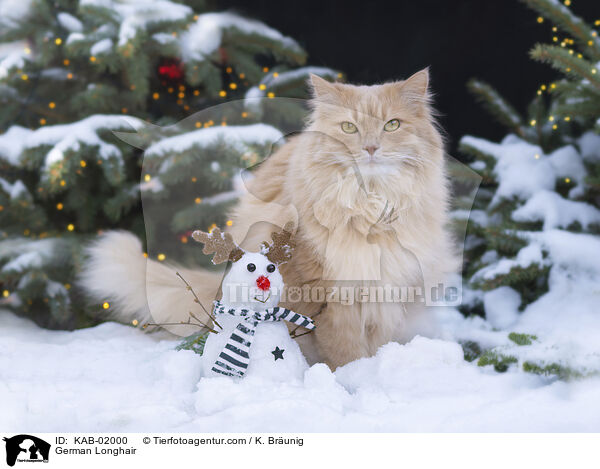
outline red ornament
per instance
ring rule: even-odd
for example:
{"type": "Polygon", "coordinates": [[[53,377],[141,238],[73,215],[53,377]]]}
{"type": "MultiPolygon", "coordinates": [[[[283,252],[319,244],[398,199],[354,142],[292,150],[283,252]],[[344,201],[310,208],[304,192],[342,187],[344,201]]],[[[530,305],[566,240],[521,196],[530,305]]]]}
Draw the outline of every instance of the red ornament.
{"type": "Polygon", "coordinates": [[[268,278],[264,276],[261,275],[261,276],[257,278],[256,282],[257,286],[260,290],[266,291],[270,289],[270,282],[268,278]]]}
{"type": "Polygon", "coordinates": [[[179,80],[183,77],[184,71],[181,62],[173,60],[165,60],[159,65],[158,69],[158,73],[161,77],[166,78],[170,80],[179,80]]]}

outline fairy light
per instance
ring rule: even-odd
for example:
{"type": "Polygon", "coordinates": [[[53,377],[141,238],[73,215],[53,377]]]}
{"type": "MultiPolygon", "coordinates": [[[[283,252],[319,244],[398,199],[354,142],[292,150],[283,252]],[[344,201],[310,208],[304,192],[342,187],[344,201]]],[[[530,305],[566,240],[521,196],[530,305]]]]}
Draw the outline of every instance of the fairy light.
{"type": "Polygon", "coordinates": [[[103,301],[102,307],[104,310],[105,308],[105,310],[110,308],[110,303],[106,301],[104,303],[103,301]]]}
{"type": "Polygon", "coordinates": [[[63,65],[66,66],[68,66],[70,64],[70,60],[68,59],[64,59],[63,61],[63,65]]]}
{"type": "Polygon", "coordinates": [[[571,0],[564,0],[564,5],[566,6],[570,6],[571,4],[571,0]]]}
{"type": "Polygon", "coordinates": [[[10,293],[8,290],[3,290],[2,295],[2,296],[6,298],[7,297],[11,294],[10,293]]]}
{"type": "Polygon", "coordinates": [[[178,92],[178,97],[179,99],[183,99],[185,97],[185,93],[181,92],[179,94],[178,92]]]}
{"type": "Polygon", "coordinates": [[[56,207],[59,211],[63,209],[64,207],[63,203],[57,203],[56,207]]]}
{"type": "Polygon", "coordinates": [[[537,18],[537,22],[540,24],[544,22],[544,18],[540,16],[537,18]]]}
{"type": "Polygon", "coordinates": [[[144,181],[149,182],[151,179],[151,175],[149,174],[145,174],[144,177],[144,181]]]}
{"type": "Polygon", "coordinates": [[[225,90],[222,90],[219,92],[219,96],[222,97],[226,97],[227,94],[225,90]]]}
{"type": "Polygon", "coordinates": [[[171,87],[170,86],[167,90],[169,94],[173,93],[174,89],[171,87]]]}
{"type": "Polygon", "coordinates": [[[571,179],[567,177],[564,179],[565,183],[569,184],[571,181],[571,179]]]}
{"type": "Polygon", "coordinates": [[[194,202],[196,203],[194,204],[200,204],[202,203],[202,199],[200,197],[196,197],[198,198],[195,198],[194,202]]]}
{"type": "Polygon", "coordinates": [[[226,121],[222,121],[221,124],[222,128],[223,127],[227,126],[227,122],[226,121]]]}
{"type": "Polygon", "coordinates": [[[124,106],[121,110],[122,113],[125,114],[128,112],[128,109],[125,107],[124,106]]]}
{"type": "Polygon", "coordinates": [[[597,69],[596,68],[592,68],[591,71],[592,74],[596,74],[597,73],[597,69]]]}
{"type": "Polygon", "coordinates": [[[533,119],[530,121],[530,125],[532,126],[535,126],[537,122],[535,119],[533,119]]]}
{"type": "Polygon", "coordinates": [[[553,130],[557,130],[558,126],[557,124],[554,124],[552,127],[553,130]]]}
{"type": "Polygon", "coordinates": [[[567,123],[568,122],[571,120],[571,117],[569,116],[565,116],[564,119],[567,123]]]}
{"type": "Polygon", "coordinates": [[[552,38],[553,42],[558,42],[558,37],[555,36],[552,38]]]}
{"type": "Polygon", "coordinates": [[[591,40],[589,40],[587,44],[589,45],[587,46],[592,46],[593,45],[593,41],[591,40]]]}
{"type": "Polygon", "coordinates": [[[89,61],[93,63],[96,62],[96,57],[94,56],[90,56],[89,61]]]}
{"type": "Polygon", "coordinates": [[[25,237],[26,236],[28,236],[32,233],[31,232],[29,229],[25,229],[23,233],[25,237]]]}
{"type": "Polygon", "coordinates": [[[558,30],[559,29],[555,26],[553,26],[552,29],[553,32],[557,32],[558,30]]]}
{"type": "Polygon", "coordinates": [[[180,238],[181,243],[186,244],[187,244],[188,240],[187,236],[183,235],[180,238]]]}
{"type": "Polygon", "coordinates": [[[237,84],[235,83],[230,83],[229,85],[230,89],[234,90],[237,89],[237,84]]]}
{"type": "Polygon", "coordinates": [[[277,78],[279,76],[278,72],[274,72],[273,75],[274,78],[277,78]]]}
{"type": "Polygon", "coordinates": [[[191,182],[193,183],[196,183],[197,181],[197,176],[196,178],[195,176],[191,178],[191,182]]]}
{"type": "Polygon", "coordinates": [[[276,95],[272,92],[268,92],[267,95],[268,98],[274,98],[275,96],[276,95]]]}
{"type": "Polygon", "coordinates": [[[67,230],[71,232],[74,231],[75,227],[74,224],[71,223],[67,225],[67,230]]]}
{"type": "Polygon", "coordinates": [[[535,159],[539,159],[540,157],[540,155],[536,153],[534,156],[535,159]]]}
{"type": "Polygon", "coordinates": [[[80,160],[80,166],[83,168],[85,168],[87,165],[86,161],[84,160],[80,160]]]}
{"type": "Polygon", "coordinates": [[[67,75],[67,79],[69,79],[69,80],[73,78],[73,74],[72,73],[68,73],[67,75]]]}
{"type": "Polygon", "coordinates": [[[555,89],[557,85],[555,84],[557,83],[553,83],[550,85],[551,89],[555,89]]]}
{"type": "Polygon", "coordinates": [[[548,120],[551,122],[553,122],[555,119],[553,115],[552,115],[550,116],[549,116],[548,120]]]}
{"type": "Polygon", "coordinates": [[[248,116],[248,112],[245,111],[241,113],[241,117],[243,118],[247,118],[248,116]]]}
{"type": "Polygon", "coordinates": [[[239,78],[243,80],[245,78],[245,74],[244,73],[240,73],[239,76],[239,78]]]}
{"type": "Polygon", "coordinates": [[[56,106],[55,102],[50,102],[48,105],[48,106],[50,109],[54,109],[56,106]]]}
{"type": "Polygon", "coordinates": [[[163,261],[166,259],[166,255],[162,253],[159,253],[157,256],[158,261],[162,262],[163,261]]]}
{"type": "Polygon", "coordinates": [[[198,121],[196,122],[195,123],[195,127],[197,128],[201,128],[202,126],[202,122],[198,121]]]}
{"type": "Polygon", "coordinates": [[[39,121],[40,125],[44,125],[46,124],[46,120],[45,118],[41,118],[39,121]]]}
{"type": "Polygon", "coordinates": [[[226,70],[227,73],[232,73],[232,67],[227,67],[226,70]]]}
{"type": "Polygon", "coordinates": [[[21,78],[23,81],[27,81],[29,77],[28,76],[27,74],[23,74],[22,73],[21,78]]]}
{"type": "Polygon", "coordinates": [[[269,69],[268,67],[263,67],[263,71],[264,73],[268,73],[269,69]]]}
{"type": "Polygon", "coordinates": [[[31,55],[31,49],[29,47],[25,47],[24,50],[25,54],[29,55],[30,53],[31,55]]]}
{"type": "Polygon", "coordinates": [[[214,223],[210,225],[207,231],[210,232],[211,232],[218,226],[214,223]]]}
{"type": "Polygon", "coordinates": [[[259,87],[259,89],[264,91],[266,89],[266,85],[264,84],[260,84],[259,87]]]}
{"type": "Polygon", "coordinates": [[[160,96],[159,93],[155,92],[156,93],[153,93],[152,97],[154,100],[158,100],[160,96]]]}
{"type": "Polygon", "coordinates": [[[55,40],[55,44],[57,45],[61,45],[62,43],[62,39],[60,38],[56,38],[55,40]]]}
{"type": "Polygon", "coordinates": [[[136,319],[134,319],[133,321],[132,319],[132,324],[133,326],[137,326],[139,323],[140,322],[136,319]]]}
{"type": "Polygon", "coordinates": [[[199,90],[194,90],[193,95],[195,96],[199,96],[200,92],[199,90]]]}
{"type": "Polygon", "coordinates": [[[231,227],[233,225],[233,221],[231,220],[227,220],[226,222],[226,226],[231,227]]]}

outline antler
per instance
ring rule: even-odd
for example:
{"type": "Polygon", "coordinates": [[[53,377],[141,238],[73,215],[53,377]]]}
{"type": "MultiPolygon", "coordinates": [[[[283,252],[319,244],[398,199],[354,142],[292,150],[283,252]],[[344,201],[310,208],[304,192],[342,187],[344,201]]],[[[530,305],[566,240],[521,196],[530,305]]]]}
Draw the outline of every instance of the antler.
{"type": "Polygon", "coordinates": [[[244,251],[234,242],[231,234],[227,233],[221,232],[219,228],[215,228],[209,233],[203,232],[199,230],[194,231],[192,234],[193,239],[196,241],[204,244],[203,253],[206,254],[214,254],[212,261],[215,264],[219,264],[230,260],[235,263],[238,260],[244,255],[244,251]]]}
{"type": "Polygon", "coordinates": [[[295,243],[291,238],[294,225],[291,221],[286,224],[281,232],[273,232],[271,236],[274,242],[270,244],[263,242],[261,252],[272,262],[276,264],[281,264],[290,260],[292,256],[292,252],[295,247],[295,243]]]}

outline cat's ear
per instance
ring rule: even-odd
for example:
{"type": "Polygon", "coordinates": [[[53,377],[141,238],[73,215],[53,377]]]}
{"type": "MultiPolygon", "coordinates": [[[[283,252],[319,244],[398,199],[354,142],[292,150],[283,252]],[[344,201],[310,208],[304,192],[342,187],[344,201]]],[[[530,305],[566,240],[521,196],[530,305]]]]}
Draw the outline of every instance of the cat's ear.
{"type": "Polygon", "coordinates": [[[322,78],[317,75],[311,73],[309,76],[309,86],[311,87],[313,96],[321,99],[335,95],[338,92],[334,84],[322,78]]]}
{"type": "Polygon", "coordinates": [[[422,97],[426,97],[428,95],[429,75],[429,68],[426,68],[417,72],[407,79],[401,83],[401,88],[404,93],[410,93],[416,96],[422,97]]]}

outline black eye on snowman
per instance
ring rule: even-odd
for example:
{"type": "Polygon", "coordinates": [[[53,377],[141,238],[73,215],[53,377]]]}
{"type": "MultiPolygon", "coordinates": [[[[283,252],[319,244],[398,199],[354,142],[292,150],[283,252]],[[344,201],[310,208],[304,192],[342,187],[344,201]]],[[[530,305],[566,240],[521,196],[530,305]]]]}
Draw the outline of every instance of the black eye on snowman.
{"type": "Polygon", "coordinates": [[[250,262],[247,266],[247,270],[250,272],[254,272],[256,269],[256,268],[255,264],[251,263],[250,262]]]}
{"type": "Polygon", "coordinates": [[[271,273],[275,271],[276,268],[274,264],[269,264],[266,269],[267,271],[267,272],[271,273]]]}

